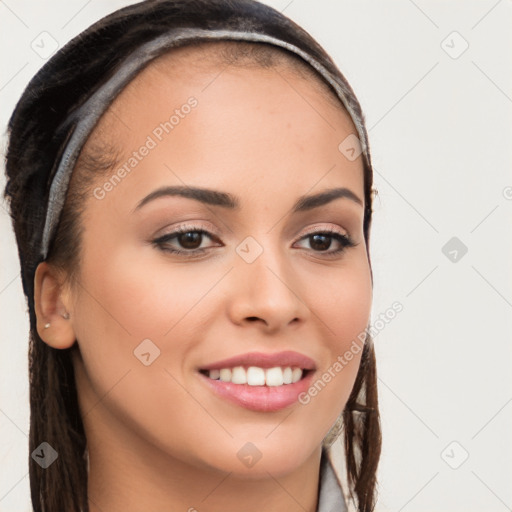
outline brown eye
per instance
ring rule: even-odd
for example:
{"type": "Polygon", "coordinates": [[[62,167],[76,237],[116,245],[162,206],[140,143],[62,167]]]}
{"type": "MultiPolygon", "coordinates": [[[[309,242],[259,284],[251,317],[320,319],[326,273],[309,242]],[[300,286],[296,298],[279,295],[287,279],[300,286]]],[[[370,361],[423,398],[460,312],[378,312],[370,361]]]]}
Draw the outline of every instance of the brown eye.
{"type": "Polygon", "coordinates": [[[205,230],[197,228],[184,226],[170,233],[164,235],[154,240],[151,242],[162,251],[187,256],[192,256],[204,253],[211,247],[201,247],[203,241],[207,238],[214,241],[214,236],[205,230]]]}
{"type": "Polygon", "coordinates": [[[313,252],[324,253],[326,256],[337,255],[343,252],[346,248],[355,246],[356,245],[349,236],[345,235],[333,230],[327,230],[323,230],[308,234],[301,239],[309,241],[310,246],[313,252]],[[333,250],[328,250],[332,247],[333,238],[339,247],[333,250]]]}
{"type": "Polygon", "coordinates": [[[201,244],[203,233],[195,231],[191,231],[183,233],[176,236],[176,239],[183,248],[192,250],[198,248],[201,244]]]}
{"type": "Polygon", "coordinates": [[[313,235],[309,235],[310,241],[312,248],[319,251],[323,251],[328,250],[331,245],[332,241],[332,236],[324,234],[315,234],[313,235]]]}

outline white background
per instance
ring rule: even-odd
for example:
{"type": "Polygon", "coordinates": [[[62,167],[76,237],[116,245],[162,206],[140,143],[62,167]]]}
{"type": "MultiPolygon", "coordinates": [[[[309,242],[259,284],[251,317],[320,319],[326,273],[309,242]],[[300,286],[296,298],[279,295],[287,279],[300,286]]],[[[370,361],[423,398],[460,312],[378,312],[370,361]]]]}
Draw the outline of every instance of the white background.
{"type": "MultiPolygon", "coordinates": [[[[504,511],[512,508],[512,377],[510,372],[512,320],[512,177],[511,170],[512,66],[512,0],[455,2],[422,0],[367,1],[267,0],[311,33],[330,53],[355,90],[365,113],[379,196],[375,202],[371,249],[374,283],[373,319],[389,308],[394,301],[400,301],[405,309],[376,336],[383,435],[383,453],[379,470],[380,492],[377,511],[504,511]],[[469,251],[454,262],[441,251],[450,238],[457,237],[469,251]],[[459,56],[466,43],[470,46],[459,56]]],[[[14,239],[4,206],[0,210],[1,263],[0,272],[0,512],[29,511],[28,442],[27,318],[14,239]]],[[[2,150],[4,154],[7,119],[27,82],[45,61],[31,48],[45,30],[60,46],[102,16],[130,2],[93,0],[53,1],[4,0],[0,2],[1,73],[0,84],[2,150]]]]}

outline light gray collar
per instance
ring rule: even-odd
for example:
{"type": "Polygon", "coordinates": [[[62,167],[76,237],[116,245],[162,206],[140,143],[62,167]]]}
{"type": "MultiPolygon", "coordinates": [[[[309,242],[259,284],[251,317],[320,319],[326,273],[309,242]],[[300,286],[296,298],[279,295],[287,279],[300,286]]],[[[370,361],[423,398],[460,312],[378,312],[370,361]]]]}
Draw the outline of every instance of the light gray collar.
{"type": "Polygon", "coordinates": [[[339,483],[329,458],[325,452],[322,452],[320,471],[320,483],[318,503],[317,512],[347,512],[347,508],[341,487],[339,483]]]}

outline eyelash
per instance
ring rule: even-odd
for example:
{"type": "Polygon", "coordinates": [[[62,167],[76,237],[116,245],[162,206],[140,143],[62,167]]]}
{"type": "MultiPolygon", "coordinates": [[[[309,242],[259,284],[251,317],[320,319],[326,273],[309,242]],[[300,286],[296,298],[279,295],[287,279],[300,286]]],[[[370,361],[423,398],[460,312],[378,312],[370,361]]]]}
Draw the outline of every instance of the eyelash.
{"type": "MultiPolygon", "coordinates": [[[[187,233],[198,233],[215,241],[216,237],[207,231],[196,226],[182,226],[172,232],[164,235],[151,242],[160,249],[165,252],[182,256],[186,258],[190,258],[197,257],[207,252],[208,248],[185,250],[170,248],[168,244],[170,240],[178,237],[179,235],[187,233]]],[[[299,241],[303,240],[315,235],[326,235],[337,240],[340,244],[340,248],[334,251],[312,251],[329,257],[334,257],[345,251],[345,249],[356,246],[356,245],[350,237],[332,229],[326,228],[309,232],[299,239],[299,241]]]]}

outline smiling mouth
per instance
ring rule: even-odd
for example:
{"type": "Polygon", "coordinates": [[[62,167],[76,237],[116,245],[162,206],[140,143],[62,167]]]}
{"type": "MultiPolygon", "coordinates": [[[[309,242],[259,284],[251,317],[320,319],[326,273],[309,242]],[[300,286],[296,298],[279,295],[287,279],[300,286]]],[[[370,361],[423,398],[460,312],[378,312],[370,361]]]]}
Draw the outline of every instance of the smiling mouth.
{"type": "Polygon", "coordinates": [[[264,368],[256,366],[236,366],[231,368],[227,368],[204,370],[199,370],[201,374],[205,375],[208,379],[234,384],[253,386],[275,387],[297,383],[304,378],[311,370],[293,366],[277,366],[269,368],[264,368]]]}

